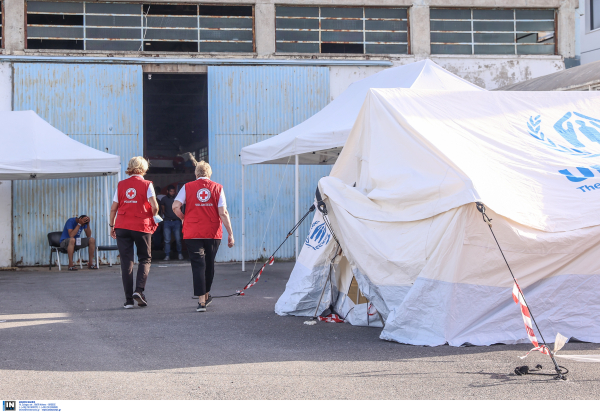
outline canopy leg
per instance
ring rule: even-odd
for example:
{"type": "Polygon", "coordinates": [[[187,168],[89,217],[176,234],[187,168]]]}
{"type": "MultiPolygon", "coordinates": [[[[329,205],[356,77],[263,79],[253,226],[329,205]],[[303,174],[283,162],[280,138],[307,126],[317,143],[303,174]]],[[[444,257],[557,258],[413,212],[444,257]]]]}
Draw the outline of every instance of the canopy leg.
{"type": "Polygon", "coordinates": [[[242,251],[241,250],[242,258],[242,272],[245,272],[245,195],[245,167],[246,166],[242,165],[242,202],[241,219],[242,241],[241,245],[242,251]]]}
{"type": "MultiPolygon", "coordinates": [[[[294,221],[297,222],[299,221],[299,212],[300,214],[299,207],[299,156],[295,154],[295,217],[294,221]]],[[[297,261],[299,252],[299,231],[296,231],[295,236],[295,257],[297,261]]]]}

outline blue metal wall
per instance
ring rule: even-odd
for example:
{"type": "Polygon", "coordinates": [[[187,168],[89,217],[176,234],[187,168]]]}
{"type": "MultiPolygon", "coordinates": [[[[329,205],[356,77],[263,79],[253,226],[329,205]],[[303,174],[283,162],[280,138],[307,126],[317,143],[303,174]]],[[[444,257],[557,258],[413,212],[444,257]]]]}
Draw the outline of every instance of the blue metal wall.
{"type": "MultiPolygon", "coordinates": [[[[143,154],[143,129],[142,66],[122,65],[15,63],[14,68],[14,110],[33,110],[55,127],[74,139],[97,149],[121,156],[123,173],[130,157],[143,154]]],[[[99,244],[115,243],[108,239],[108,207],[105,194],[110,194],[110,203],[119,178],[111,176],[106,188],[105,177],[28,181],[15,181],[13,188],[13,255],[14,263],[25,266],[47,264],[49,257],[47,233],[53,231],[61,231],[67,218],[82,214],[91,215],[93,236],[97,239],[99,244]]],[[[62,262],[67,263],[64,254],[62,262]]],[[[100,259],[107,259],[105,254],[100,259]]]]}
{"type": "MultiPolygon", "coordinates": [[[[280,133],[302,122],[323,108],[329,101],[329,69],[325,67],[219,67],[208,68],[209,112],[209,162],[213,170],[212,180],[223,184],[236,240],[236,247],[228,250],[225,239],[217,255],[217,261],[241,260],[241,165],[239,154],[242,147],[261,141],[280,133]]],[[[247,261],[262,256],[267,256],[278,246],[294,223],[294,159],[287,165],[247,165],[245,174],[246,250],[247,261]],[[263,245],[262,241],[274,203],[276,204],[263,245]]],[[[332,166],[300,166],[300,208],[302,216],[312,203],[317,182],[320,178],[329,174],[332,166]]],[[[280,258],[294,258],[294,239],[290,238],[276,256],[280,258]]],[[[300,230],[300,240],[305,239],[311,219],[300,230]]]]}

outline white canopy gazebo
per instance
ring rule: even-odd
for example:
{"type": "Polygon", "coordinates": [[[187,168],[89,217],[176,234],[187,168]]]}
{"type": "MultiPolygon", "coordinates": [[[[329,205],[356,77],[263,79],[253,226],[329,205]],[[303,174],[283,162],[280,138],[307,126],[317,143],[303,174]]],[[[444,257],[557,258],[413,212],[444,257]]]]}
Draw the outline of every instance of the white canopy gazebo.
{"type": "Polygon", "coordinates": [[[99,176],[106,176],[105,201],[108,209],[110,209],[110,198],[107,180],[109,175],[116,175],[120,173],[121,167],[120,156],[110,154],[93,148],[72,139],[48,123],[33,111],[8,111],[0,112],[0,143],[3,149],[0,153],[0,180],[29,180],[56,179],[99,176]]]}
{"type": "Polygon", "coordinates": [[[120,170],[120,157],[97,150],[72,139],[48,123],[32,111],[8,111],[0,113],[0,141],[3,149],[0,153],[0,180],[60,179],[65,178],[97,176],[118,174],[120,170]]]}

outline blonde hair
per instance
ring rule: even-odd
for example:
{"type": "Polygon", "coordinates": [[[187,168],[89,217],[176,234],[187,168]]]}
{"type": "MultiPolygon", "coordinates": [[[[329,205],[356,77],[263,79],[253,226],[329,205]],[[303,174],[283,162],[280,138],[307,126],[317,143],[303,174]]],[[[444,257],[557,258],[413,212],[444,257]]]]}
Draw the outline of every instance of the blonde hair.
{"type": "Polygon", "coordinates": [[[139,174],[140,175],[145,175],[149,167],[148,161],[141,156],[135,156],[137,157],[132,157],[128,163],[128,166],[125,172],[126,174],[131,175],[139,174]]]}
{"type": "Polygon", "coordinates": [[[210,165],[206,162],[202,160],[202,161],[198,162],[195,169],[195,174],[197,178],[201,177],[205,177],[210,178],[212,174],[212,170],[210,165]]]}

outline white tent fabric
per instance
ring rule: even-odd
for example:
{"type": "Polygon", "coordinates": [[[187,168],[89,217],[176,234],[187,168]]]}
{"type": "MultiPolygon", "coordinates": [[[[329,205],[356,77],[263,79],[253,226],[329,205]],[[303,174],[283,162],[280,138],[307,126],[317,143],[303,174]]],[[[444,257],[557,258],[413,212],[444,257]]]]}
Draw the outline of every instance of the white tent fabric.
{"type": "MultiPolygon", "coordinates": [[[[488,227],[472,202],[481,201],[487,205],[494,231],[546,339],[551,342],[557,333],[591,342],[600,342],[600,297],[597,292],[600,287],[600,214],[593,197],[600,195],[600,92],[503,92],[485,93],[371,89],[349,138],[330,176],[318,183],[328,205],[331,222],[352,274],[341,273],[334,279],[343,295],[343,276],[355,276],[363,294],[373,303],[386,322],[380,337],[404,343],[424,345],[518,343],[528,342],[521,315],[511,296],[512,280],[488,227]]],[[[302,314],[297,305],[299,290],[293,298],[286,290],[275,309],[279,314],[302,314]]],[[[331,241],[322,248],[333,249],[331,241]]],[[[305,297],[303,307],[311,307],[305,297]]]]}
{"type": "Polygon", "coordinates": [[[241,151],[241,160],[243,165],[264,163],[287,164],[290,156],[299,155],[299,164],[333,164],[345,142],[370,88],[401,88],[474,91],[482,89],[449,72],[427,59],[415,63],[388,69],[351,84],[342,94],[320,111],[302,123],[278,135],[255,144],[244,147],[241,151]]]}
{"type": "Polygon", "coordinates": [[[120,157],[97,150],[76,141],[56,129],[32,111],[7,111],[0,113],[0,139],[3,149],[0,153],[0,180],[54,179],[118,174],[120,170],[120,157]]]}

